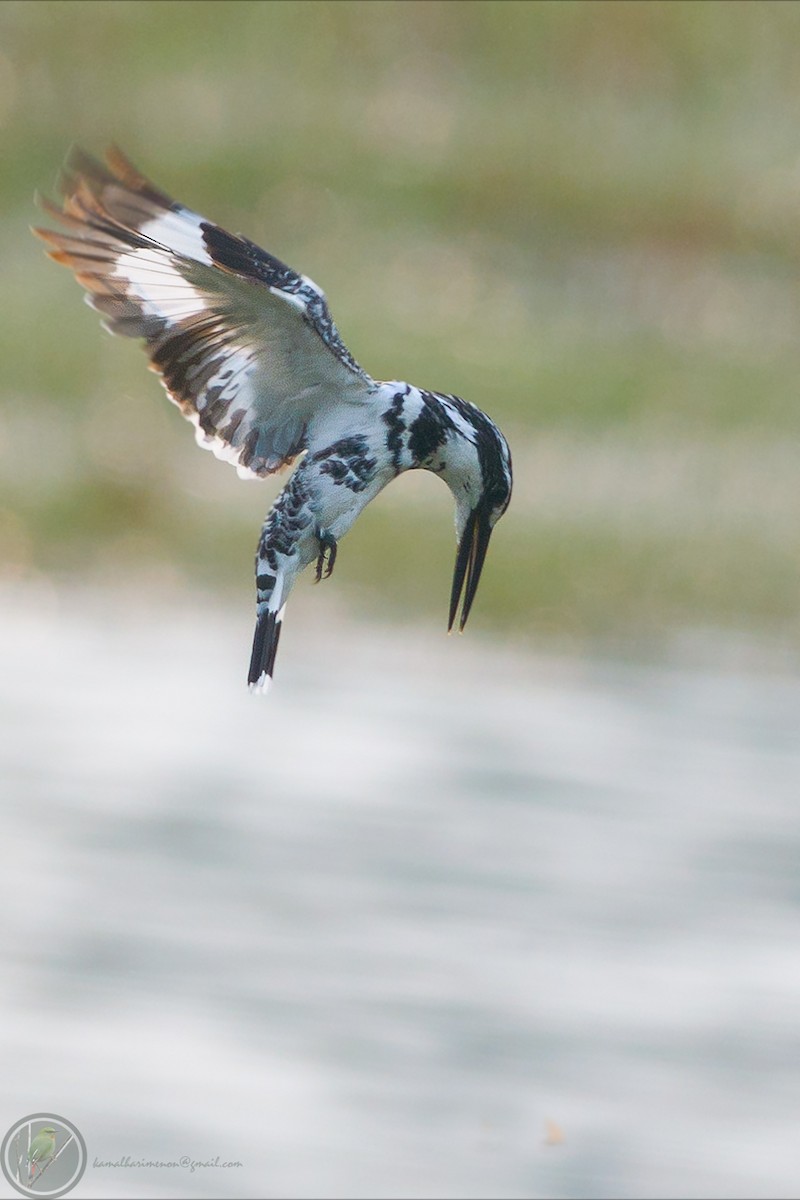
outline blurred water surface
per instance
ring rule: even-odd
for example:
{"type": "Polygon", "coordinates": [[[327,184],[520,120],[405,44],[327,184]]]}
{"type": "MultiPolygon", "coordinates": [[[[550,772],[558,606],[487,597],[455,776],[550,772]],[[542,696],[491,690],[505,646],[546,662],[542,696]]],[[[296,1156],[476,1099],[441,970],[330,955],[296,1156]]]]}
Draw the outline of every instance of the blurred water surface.
{"type": "Polygon", "coordinates": [[[139,1170],[90,1167],[76,1196],[796,1196],[798,1181],[800,815],[800,682],[797,676],[569,661],[422,631],[325,623],[301,597],[284,634],[276,688],[265,702],[243,689],[251,616],[202,598],[160,606],[124,593],[36,595],[6,590],[2,599],[3,908],[2,1105],[5,1123],[46,1108],[77,1122],[96,1158],[240,1160],[241,1168],[139,1170]]]}

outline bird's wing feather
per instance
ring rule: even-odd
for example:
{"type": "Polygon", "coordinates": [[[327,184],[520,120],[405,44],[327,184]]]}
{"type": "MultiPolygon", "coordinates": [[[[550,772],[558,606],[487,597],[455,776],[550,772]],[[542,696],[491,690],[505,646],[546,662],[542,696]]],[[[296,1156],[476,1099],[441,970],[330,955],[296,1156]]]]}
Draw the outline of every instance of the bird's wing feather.
{"type": "Polygon", "coordinates": [[[37,1162],[44,1157],[48,1157],[54,1148],[54,1139],[50,1136],[41,1133],[35,1136],[28,1152],[29,1161],[37,1162]]]}
{"type": "Polygon", "coordinates": [[[40,205],[64,227],[62,231],[34,230],[53,247],[50,257],[71,267],[93,306],[105,315],[109,331],[145,340],[152,367],[159,374],[170,397],[196,428],[198,442],[235,465],[243,476],[263,476],[281,468],[306,447],[314,417],[338,401],[366,403],[376,386],[343,345],[322,293],[315,284],[245,238],[227,233],[159,191],[115,148],[107,153],[107,167],[76,148],[71,152],[62,178],[63,210],[42,199],[40,205]]]}

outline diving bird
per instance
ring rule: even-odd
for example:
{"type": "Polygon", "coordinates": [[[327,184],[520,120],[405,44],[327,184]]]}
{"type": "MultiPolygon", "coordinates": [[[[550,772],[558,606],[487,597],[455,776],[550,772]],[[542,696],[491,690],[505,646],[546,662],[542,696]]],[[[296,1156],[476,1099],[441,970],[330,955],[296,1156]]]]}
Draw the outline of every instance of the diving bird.
{"type": "Polygon", "coordinates": [[[33,1180],[37,1168],[41,1172],[44,1163],[54,1156],[56,1145],[56,1130],[50,1126],[42,1129],[32,1140],[28,1152],[29,1174],[29,1181],[33,1180]]]}
{"type": "Polygon", "coordinates": [[[475,597],[493,527],[509,505],[512,483],[511,455],[503,434],[479,408],[457,396],[421,389],[406,382],[376,382],[352,357],[340,337],[320,288],[242,235],[233,235],[170,198],[146,179],[116,147],[110,148],[104,164],[73,148],[61,176],[62,208],[39,196],[39,205],[64,228],[33,230],[50,245],[49,257],[70,267],[110,332],[144,340],[150,363],[172,400],[195,427],[197,443],[236,466],[240,477],[265,477],[301,459],[265,519],[256,554],[257,617],[248,680],[253,690],[266,690],[272,676],[286,601],[300,572],[315,562],[317,581],[332,574],[339,542],[368,503],[401,472],[420,467],[441,476],[454,495],[458,547],[452,584],[448,630],[452,630],[462,598],[458,629],[463,630],[475,597]]]}

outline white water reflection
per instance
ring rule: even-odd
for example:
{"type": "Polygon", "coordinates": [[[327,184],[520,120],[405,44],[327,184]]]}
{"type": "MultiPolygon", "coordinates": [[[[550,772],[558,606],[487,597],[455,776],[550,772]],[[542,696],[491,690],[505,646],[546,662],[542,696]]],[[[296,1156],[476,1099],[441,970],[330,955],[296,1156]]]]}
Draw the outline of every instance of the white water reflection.
{"type": "Polygon", "coordinates": [[[89,1169],[77,1196],[793,1196],[797,1194],[800,1103],[800,680],[575,662],[494,652],[478,640],[340,626],[329,632],[298,603],[284,633],[276,688],[265,702],[242,687],[251,628],[246,604],[233,618],[209,603],[148,610],[123,597],[71,595],[45,606],[12,594],[2,602],[2,782],[4,843],[0,1094],[5,1126],[32,1111],[55,1110],[79,1125],[92,1159],[239,1159],[240,1169],[89,1169]],[[548,1120],[564,1133],[561,1145],[545,1145],[548,1120]]]}

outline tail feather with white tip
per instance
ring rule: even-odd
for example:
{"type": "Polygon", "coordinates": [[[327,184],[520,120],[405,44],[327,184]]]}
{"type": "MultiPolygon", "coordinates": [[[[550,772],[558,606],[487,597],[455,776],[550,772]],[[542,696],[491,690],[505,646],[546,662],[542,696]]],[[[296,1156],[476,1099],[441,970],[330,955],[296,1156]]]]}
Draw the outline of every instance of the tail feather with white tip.
{"type": "Polygon", "coordinates": [[[272,680],[277,649],[281,631],[284,608],[282,607],[277,613],[267,608],[263,609],[258,615],[254,637],[248,680],[251,692],[266,693],[272,680]]]}

